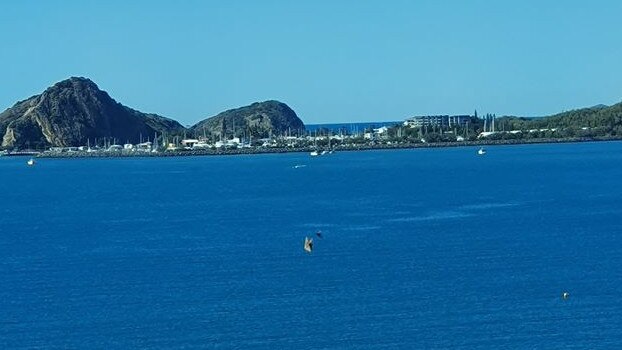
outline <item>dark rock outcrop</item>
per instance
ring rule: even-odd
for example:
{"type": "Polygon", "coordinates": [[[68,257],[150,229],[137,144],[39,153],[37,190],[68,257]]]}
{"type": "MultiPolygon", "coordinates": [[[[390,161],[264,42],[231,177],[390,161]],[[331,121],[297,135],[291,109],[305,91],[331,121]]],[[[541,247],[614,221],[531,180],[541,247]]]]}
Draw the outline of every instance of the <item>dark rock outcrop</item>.
{"type": "Polygon", "coordinates": [[[217,115],[204,120],[192,126],[191,131],[198,136],[205,135],[209,137],[217,135],[225,137],[229,137],[234,135],[239,136],[244,134],[256,137],[266,137],[271,134],[276,135],[283,135],[288,133],[295,136],[305,130],[304,124],[290,107],[283,103],[278,101],[270,100],[272,101],[258,102],[244,107],[228,110],[217,115]]]}
{"type": "Polygon", "coordinates": [[[41,148],[51,146],[74,146],[85,145],[89,139],[104,138],[115,139],[119,142],[138,143],[141,135],[145,138],[151,137],[156,133],[168,133],[183,130],[183,126],[176,121],[153,114],[145,114],[127,107],[115,101],[104,91],[100,90],[94,82],[85,78],[74,77],[62,81],[47,89],[41,94],[20,102],[0,114],[0,136],[2,136],[2,146],[6,148],[41,148]]]}

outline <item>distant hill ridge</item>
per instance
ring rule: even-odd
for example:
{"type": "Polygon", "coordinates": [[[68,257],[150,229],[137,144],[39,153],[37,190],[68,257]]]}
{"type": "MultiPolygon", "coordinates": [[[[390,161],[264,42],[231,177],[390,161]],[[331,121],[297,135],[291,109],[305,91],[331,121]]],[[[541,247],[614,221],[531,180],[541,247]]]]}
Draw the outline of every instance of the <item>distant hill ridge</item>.
{"type": "MultiPolygon", "coordinates": [[[[55,84],[39,94],[17,103],[0,114],[0,134],[2,148],[33,148],[40,149],[52,146],[75,146],[86,145],[88,140],[107,138],[122,143],[127,142],[136,143],[155,134],[179,135],[189,133],[197,137],[204,135],[212,139],[239,136],[266,137],[270,135],[297,135],[305,132],[305,125],[291,108],[284,103],[273,100],[258,102],[242,107],[228,110],[201,121],[187,129],[174,120],[154,114],[143,113],[118,103],[88,78],[72,77],[55,84]]],[[[560,128],[568,130],[567,136],[574,136],[574,129],[591,129],[593,135],[600,136],[605,135],[622,136],[622,102],[609,106],[601,105],[569,111],[545,117],[531,118],[506,116],[499,119],[499,124],[506,130],[545,129],[560,128]]]]}
{"type": "Polygon", "coordinates": [[[270,101],[257,102],[250,105],[225,111],[199,122],[190,128],[195,135],[203,135],[210,136],[221,135],[225,137],[245,135],[249,135],[255,137],[268,137],[271,133],[275,135],[287,134],[296,135],[303,133],[305,129],[305,125],[291,108],[285,104],[279,101],[269,100],[270,101]]]}
{"type": "Polygon", "coordinates": [[[600,105],[568,111],[549,116],[528,118],[520,117],[504,117],[499,120],[505,122],[510,128],[515,130],[538,129],[565,128],[570,129],[593,128],[600,128],[603,134],[616,135],[622,135],[622,102],[610,106],[600,105]]]}
{"type": "Polygon", "coordinates": [[[0,114],[0,133],[3,147],[28,148],[34,147],[39,148],[49,146],[70,146],[85,145],[89,139],[102,138],[115,138],[120,142],[138,142],[141,134],[145,137],[155,134],[183,129],[182,125],[175,121],[155,114],[142,113],[118,103],[89,79],[80,77],[74,77],[59,82],[45,90],[42,94],[36,95],[18,103],[0,114]]]}
{"type": "MultiPolygon", "coordinates": [[[[117,102],[88,78],[80,77],[72,77],[55,84],[39,94],[17,103],[0,114],[0,127],[1,147],[6,148],[34,148],[39,149],[55,146],[64,147],[86,145],[88,141],[105,138],[120,143],[137,143],[156,134],[182,135],[187,130],[177,121],[154,114],[140,112],[117,102]]],[[[229,110],[197,123],[190,131],[201,133],[233,135],[233,126],[238,134],[245,133],[255,136],[271,134],[281,134],[290,130],[297,133],[304,129],[304,125],[293,110],[283,103],[276,101],[266,101],[251,104],[250,106],[229,110]]]]}

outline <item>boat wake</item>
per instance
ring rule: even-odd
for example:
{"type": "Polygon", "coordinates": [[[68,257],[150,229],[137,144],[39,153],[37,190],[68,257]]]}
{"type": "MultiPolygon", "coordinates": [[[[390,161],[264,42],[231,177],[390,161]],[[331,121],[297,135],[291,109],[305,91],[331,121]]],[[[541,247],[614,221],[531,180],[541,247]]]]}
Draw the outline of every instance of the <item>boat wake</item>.
{"type": "Polygon", "coordinates": [[[438,220],[457,219],[476,216],[474,214],[456,211],[447,211],[441,212],[433,213],[426,215],[406,217],[390,219],[387,221],[392,222],[412,222],[431,221],[438,220]]]}
{"type": "Polygon", "coordinates": [[[501,208],[514,207],[519,205],[519,203],[508,202],[506,203],[491,203],[469,204],[458,207],[461,209],[466,210],[475,210],[490,209],[501,208]]]}

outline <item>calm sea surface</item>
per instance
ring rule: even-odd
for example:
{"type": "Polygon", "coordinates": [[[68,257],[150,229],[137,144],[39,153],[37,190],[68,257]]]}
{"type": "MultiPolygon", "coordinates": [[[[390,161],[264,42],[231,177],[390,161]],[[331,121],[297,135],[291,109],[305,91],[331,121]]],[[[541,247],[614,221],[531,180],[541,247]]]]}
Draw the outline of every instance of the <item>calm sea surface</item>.
{"type": "Polygon", "coordinates": [[[476,156],[476,148],[458,148],[388,151],[344,152],[314,158],[301,154],[142,159],[42,159],[33,167],[27,167],[25,158],[0,157],[0,348],[5,349],[206,349],[622,349],[622,142],[489,147],[486,156],[476,156]],[[303,238],[322,230],[311,255],[302,251],[303,238]],[[571,298],[562,300],[564,290],[571,298]]]}

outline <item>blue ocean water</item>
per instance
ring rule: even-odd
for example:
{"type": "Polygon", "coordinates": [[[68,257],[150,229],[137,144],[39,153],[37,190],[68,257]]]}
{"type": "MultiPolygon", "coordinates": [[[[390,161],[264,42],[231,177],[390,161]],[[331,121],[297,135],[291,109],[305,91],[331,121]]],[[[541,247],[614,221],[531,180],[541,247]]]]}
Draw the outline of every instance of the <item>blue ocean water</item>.
{"type": "Polygon", "coordinates": [[[418,349],[622,349],[622,206],[622,143],[618,142],[489,147],[486,156],[476,156],[476,148],[459,148],[344,152],[318,157],[296,154],[178,158],[78,159],[42,159],[33,167],[27,167],[24,158],[0,158],[0,348],[7,349],[418,349]],[[322,231],[311,255],[301,249],[304,237],[322,231]],[[563,291],[571,293],[568,300],[560,298],[563,291]]]}

